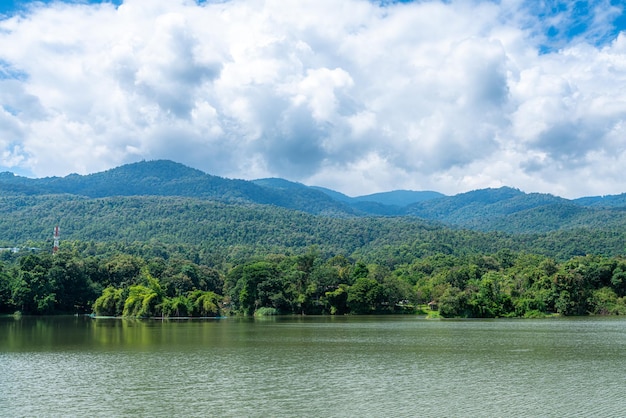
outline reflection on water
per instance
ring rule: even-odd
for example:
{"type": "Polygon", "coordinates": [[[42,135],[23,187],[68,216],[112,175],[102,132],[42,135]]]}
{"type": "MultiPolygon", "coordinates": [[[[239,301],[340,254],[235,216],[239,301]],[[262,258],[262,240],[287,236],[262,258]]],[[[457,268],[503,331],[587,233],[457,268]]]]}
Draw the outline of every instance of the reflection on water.
{"type": "Polygon", "coordinates": [[[0,319],[0,416],[377,416],[626,416],[626,401],[622,391],[626,384],[626,320],[619,318],[589,318],[533,320],[485,320],[429,321],[414,317],[347,317],[240,318],[190,321],[148,321],[71,317],[0,319]]]}

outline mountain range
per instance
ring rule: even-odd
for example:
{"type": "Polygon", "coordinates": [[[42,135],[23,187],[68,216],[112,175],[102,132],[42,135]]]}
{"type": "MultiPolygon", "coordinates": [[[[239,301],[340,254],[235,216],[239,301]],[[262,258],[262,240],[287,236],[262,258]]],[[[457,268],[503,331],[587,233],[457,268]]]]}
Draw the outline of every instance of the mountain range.
{"type": "Polygon", "coordinates": [[[311,186],[278,178],[268,178],[249,181],[217,177],[169,160],[141,161],[90,175],[73,174],[63,177],[27,178],[8,172],[0,173],[0,193],[4,196],[70,195],[91,198],[102,198],[118,196],[153,196],[182,197],[215,201],[227,204],[256,204],[267,205],[319,215],[338,217],[388,216],[399,217],[415,217],[451,226],[484,231],[499,231],[515,233],[534,233],[584,227],[609,227],[626,224],[626,194],[586,197],[570,200],[548,194],[528,193],[509,187],[482,189],[450,196],[432,191],[419,191],[399,190],[354,197],[326,188],[311,186]]]}

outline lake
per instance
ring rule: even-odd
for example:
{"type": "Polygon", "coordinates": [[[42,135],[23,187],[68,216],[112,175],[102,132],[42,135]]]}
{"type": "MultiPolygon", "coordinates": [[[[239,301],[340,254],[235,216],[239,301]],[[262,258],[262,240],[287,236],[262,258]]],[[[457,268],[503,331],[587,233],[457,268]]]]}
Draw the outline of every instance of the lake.
{"type": "Polygon", "coordinates": [[[147,320],[93,319],[86,317],[0,318],[0,415],[4,417],[41,416],[135,416],[297,417],[522,416],[626,417],[626,319],[602,317],[525,320],[428,320],[412,316],[342,316],[318,317],[231,318],[207,320],[147,320]]]}

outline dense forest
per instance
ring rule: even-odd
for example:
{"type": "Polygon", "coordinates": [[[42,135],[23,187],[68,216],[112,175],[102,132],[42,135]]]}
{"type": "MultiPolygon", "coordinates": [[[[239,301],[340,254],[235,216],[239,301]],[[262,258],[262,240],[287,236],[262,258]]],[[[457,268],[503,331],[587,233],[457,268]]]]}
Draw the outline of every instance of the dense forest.
{"type": "Polygon", "coordinates": [[[24,314],[89,313],[106,316],[155,317],[294,314],[343,314],[428,313],[431,309],[444,317],[537,317],[547,315],[626,314],[626,259],[621,257],[579,256],[560,262],[546,256],[501,250],[493,254],[456,255],[435,253],[391,266],[338,255],[326,257],[314,247],[301,254],[270,254],[255,256],[235,264],[229,262],[213,265],[198,263],[199,248],[180,246],[171,249],[139,244],[125,248],[113,244],[105,245],[74,243],[55,254],[27,251],[17,252],[3,251],[0,267],[0,312],[6,313],[20,312],[24,314]],[[96,248],[101,255],[90,255],[96,248]]]}
{"type": "Polygon", "coordinates": [[[626,232],[626,195],[569,200],[542,194],[529,194],[510,188],[478,190],[450,197],[433,192],[399,191],[352,198],[333,191],[277,179],[250,181],[222,179],[169,161],[137,163],[86,176],[72,175],[61,178],[30,179],[0,172],[0,300],[0,314],[93,313],[108,316],[148,317],[295,314],[419,313],[449,317],[522,317],[547,315],[626,314],[626,265],[624,239],[626,232]],[[62,233],[61,251],[51,255],[53,226],[60,225],[62,233]]]}

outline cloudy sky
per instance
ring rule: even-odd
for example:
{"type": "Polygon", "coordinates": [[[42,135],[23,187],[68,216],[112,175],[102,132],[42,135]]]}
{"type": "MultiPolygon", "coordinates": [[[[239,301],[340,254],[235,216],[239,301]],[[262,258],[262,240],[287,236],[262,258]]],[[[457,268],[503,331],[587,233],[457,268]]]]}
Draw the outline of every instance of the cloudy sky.
{"type": "Polygon", "coordinates": [[[487,187],[513,186],[527,192],[546,192],[565,197],[626,193],[626,14],[624,1],[493,0],[397,1],[351,0],[211,0],[15,1],[0,4],[0,170],[33,177],[92,173],[139,160],[170,159],[213,174],[231,178],[280,177],[356,195],[396,189],[433,190],[451,194],[487,187]]]}

